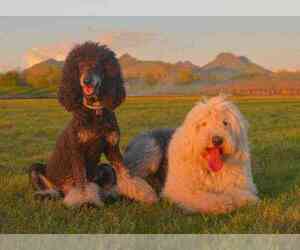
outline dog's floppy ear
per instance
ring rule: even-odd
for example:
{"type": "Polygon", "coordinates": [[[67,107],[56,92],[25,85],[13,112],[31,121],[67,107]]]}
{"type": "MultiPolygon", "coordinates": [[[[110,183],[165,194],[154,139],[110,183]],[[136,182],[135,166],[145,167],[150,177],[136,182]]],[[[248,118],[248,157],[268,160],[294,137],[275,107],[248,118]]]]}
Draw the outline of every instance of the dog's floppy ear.
{"type": "Polygon", "coordinates": [[[82,100],[82,93],[79,80],[79,71],[78,66],[79,54],[78,56],[79,44],[73,48],[66,58],[62,74],[62,79],[58,91],[58,99],[61,105],[63,105],[67,111],[73,111],[80,108],[82,100]]]}
{"type": "Polygon", "coordinates": [[[107,106],[112,110],[116,109],[125,99],[126,97],[126,93],[124,85],[124,80],[123,80],[121,68],[119,63],[113,52],[111,52],[109,57],[105,60],[104,64],[105,78],[104,80],[105,84],[105,91],[104,96],[103,98],[107,106]]]}

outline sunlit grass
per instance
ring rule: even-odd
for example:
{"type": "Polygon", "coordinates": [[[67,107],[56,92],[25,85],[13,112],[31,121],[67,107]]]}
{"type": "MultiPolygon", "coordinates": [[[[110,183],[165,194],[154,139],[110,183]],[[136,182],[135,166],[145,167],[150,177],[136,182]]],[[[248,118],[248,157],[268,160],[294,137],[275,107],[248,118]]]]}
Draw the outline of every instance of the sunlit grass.
{"type": "MultiPolygon", "coordinates": [[[[56,138],[71,116],[58,105],[57,100],[0,100],[0,188],[1,192],[0,205],[0,232],[5,233],[300,233],[300,125],[300,99],[274,98],[270,99],[258,98],[241,98],[235,100],[251,124],[250,131],[250,138],[252,153],[254,178],[259,190],[261,201],[259,205],[242,209],[231,214],[219,216],[187,215],[175,206],[164,200],[153,206],[149,206],[123,200],[108,205],[100,209],[67,209],[59,202],[37,202],[33,200],[26,173],[26,167],[33,162],[40,161],[45,162],[54,146],[56,138]]],[[[194,97],[146,97],[144,98],[129,98],[126,102],[117,112],[122,134],[122,149],[124,149],[129,140],[140,132],[157,127],[177,127],[198,98],[194,97]]]]}

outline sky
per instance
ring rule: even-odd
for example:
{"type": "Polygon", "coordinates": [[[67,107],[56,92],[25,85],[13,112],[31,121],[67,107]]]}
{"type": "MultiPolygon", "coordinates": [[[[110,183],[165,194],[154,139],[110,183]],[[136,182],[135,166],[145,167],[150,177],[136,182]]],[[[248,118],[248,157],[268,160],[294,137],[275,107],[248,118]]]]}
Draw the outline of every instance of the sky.
{"type": "Polygon", "coordinates": [[[101,16],[130,16],[134,15],[143,16],[185,16],[189,15],[198,16],[274,16],[295,16],[299,15],[299,0],[253,0],[249,1],[235,0],[172,0],[129,0],[125,1],[115,0],[56,0],[46,1],[28,0],[24,1],[16,0],[10,0],[1,2],[0,15],[13,15],[18,16],[22,15],[33,16],[31,15],[39,16],[43,15],[54,16],[68,15],[72,16],[77,15],[92,16],[96,15],[101,16]]]}
{"type": "MultiPolygon", "coordinates": [[[[240,18],[234,19],[214,18],[180,17],[78,17],[0,17],[0,70],[5,70],[13,68],[24,68],[52,57],[61,61],[74,44],[88,40],[92,40],[106,44],[120,55],[127,53],[144,60],[162,60],[170,62],[175,62],[181,60],[189,60],[196,64],[201,66],[214,59],[216,55],[222,52],[229,52],[239,55],[247,56],[250,60],[267,68],[273,70],[287,69],[292,70],[300,70],[300,30],[285,30],[274,24],[273,19],[244,19],[240,18]],[[279,27],[277,32],[275,27],[279,27]]],[[[101,3],[105,6],[105,0],[101,3]]],[[[93,1],[88,2],[93,5],[93,1]]]]}

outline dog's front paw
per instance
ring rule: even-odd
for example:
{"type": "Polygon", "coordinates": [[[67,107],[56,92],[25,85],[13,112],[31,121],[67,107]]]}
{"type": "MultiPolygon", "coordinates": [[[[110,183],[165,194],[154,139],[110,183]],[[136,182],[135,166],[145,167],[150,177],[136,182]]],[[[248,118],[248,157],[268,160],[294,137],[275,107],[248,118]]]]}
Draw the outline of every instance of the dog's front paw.
{"type": "Polygon", "coordinates": [[[249,193],[251,194],[247,196],[247,201],[249,205],[253,205],[258,203],[260,201],[259,197],[251,193],[249,193]]]}
{"type": "Polygon", "coordinates": [[[236,190],[235,192],[231,192],[231,195],[236,207],[240,207],[248,205],[253,205],[259,202],[259,198],[254,194],[248,191],[240,190],[236,190]]]}
{"type": "Polygon", "coordinates": [[[50,200],[55,199],[53,200],[61,198],[62,196],[60,192],[54,189],[48,189],[46,190],[41,190],[34,193],[34,195],[33,195],[35,200],[50,200]]]}
{"type": "Polygon", "coordinates": [[[234,204],[232,197],[228,196],[230,195],[225,195],[224,194],[220,195],[217,195],[216,201],[215,204],[215,209],[213,209],[213,213],[219,214],[228,213],[234,210],[235,207],[234,204]]]}
{"type": "Polygon", "coordinates": [[[146,181],[141,178],[137,177],[132,177],[126,174],[127,175],[122,175],[118,176],[117,184],[117,188],[119,193],[132,199],[134,199],[145,203],[152,204],[157,202],[158,200],[157,194],[155,192],[152,188],[146,181]]]}
{"type": "Polygon", "coordinates": [[[222,214],[231,212],[234,208],[234,204],[231,196],[222,194],[217,194],[211,193],[208,195],[206,195],[205,199],[202,199],[200,205],[199,204],[200,210],[200,212],[210,214],[222,214]]]}
{"type": "Polygon", "coordinates": [[[232,212],[235,208],[233,201],[231,198],[229,199],[226,198],[224,202],[221,205],[222,209],[219,211],[222,211],[222,213],[228,213],[232,212]]]}
{"type": "Polygon", "coordinates": [[[76,188],[71,189],[64,199],[64,204],[69,207],[79,207],[85,204],[86,204],[99,207],[103,205],[103,203],[100,196],[100,189],[98,185],[94,183],[89,183],[83,188],[85,189],[74,187],[76,188]]]}

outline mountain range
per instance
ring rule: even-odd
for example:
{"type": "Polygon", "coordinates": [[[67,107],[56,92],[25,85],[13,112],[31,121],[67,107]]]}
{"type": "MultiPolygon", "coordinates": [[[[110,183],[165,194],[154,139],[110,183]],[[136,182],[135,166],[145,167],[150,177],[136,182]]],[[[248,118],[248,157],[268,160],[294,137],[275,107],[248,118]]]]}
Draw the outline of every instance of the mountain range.
{"type": "MultiPolygon", "coordinates": [[[[240,93],[241,91],[249,93],[257,91],[260,93],[281,93],[282,88],[300,92],[300,72],[284,72],[276,73],[253,62],[248,58],[244,56],[240,56],[230,53],[220,53],[215,59],[202,66],[198,66],[189,61],[180,61],[175,63],[171,63],[162,61],[151,61],[141,60],[132,56],[129,54],[125,54],[118,58],[121,65],[124,77],[129,87],[130,92],[138,87],[141,89],[150,86],[158,86],[157,89],[164,89],[171,92],[172,86],[188,89],[193,85],[193,92],[196,90],[202,92],[220,92],[218,91],[240,93]]],[[[61,70],[63,66],[64,62],[53,59],[49,59],[32,66],[24,70],[23,74],[28,83],[37,87],[42,80],[44,85],[48,86],[58,83],[61,75],[61,70]]]]}
{"type": "MultiPolygon", "coordinates": [[[[172,83],[173,76],[180,71],[189,71],[198,79],[208,79],[227,80],[238,76],[251,74],[260,75],[269,75],[273,72],[252,62],[251,60],[244,56],[237,56],[231,53],[221,53],[212,61],[201,67],[189,61],[180,61],[176,63],[170,63],[162,61],[150,61],[140,60],[128,54],[122,55],[119,59],[125,79],[135,79],[144,77],[151,74],[158,77],[162,84],[166,82],[172,83]]],[[[35,72],[40,70],[43,71],[46,65],[47,66],[62,68],[63,64],[63,61],[58,61],[54,59],[48,59],[25,70],[24,72],[28,73],[33,71],[35,72]]]]}

